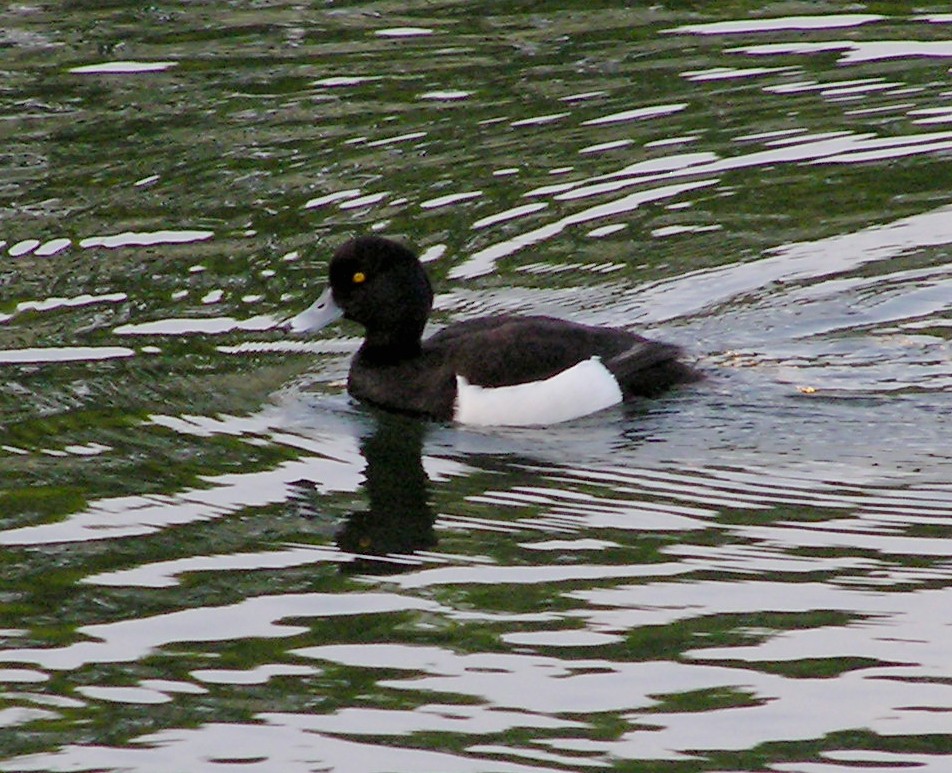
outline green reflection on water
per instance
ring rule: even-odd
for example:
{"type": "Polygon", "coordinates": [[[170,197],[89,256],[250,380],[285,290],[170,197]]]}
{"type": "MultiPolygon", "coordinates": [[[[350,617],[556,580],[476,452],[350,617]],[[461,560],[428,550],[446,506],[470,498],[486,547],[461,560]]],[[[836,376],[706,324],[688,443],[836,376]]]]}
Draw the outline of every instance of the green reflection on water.
{"type": "MultiPolygon", "coordinates": [[[[548,208],[486,230],[472,223],[533,200],[534,188],[609,175],[631,163],[701,150],[732,159],[752,150],[737,138],[764,131],[849,132],[901,137],[920,130],[888,95],[873,91],[852,106],[881,112],[853,113],[808,91],[779,94],[764,90],[809,78],[836,81],[887,78],[916,91],[917,107],[945,105],[947,61],[914,58],[839,66],[837,53],[752,59],[725,51],[741,41],[661,33],[677,25],[768,15],[840,13],[836,3],[768,6],[740,1],[623,8],[616,3],[342,4],[326,7],[292,5],[68,3],[48,8],[10,7],[0,13],[4,57],[0,131],[0,289],[0,347],[130,346],[135,356],[120,362],[0,365],[0,439],[15,450],[0,457],[0,524],[5,529],[59,523],[111,497],[186,497],[214,490],[216,476],[251,474],[339,450],[327,442],[314,454],[275,438],[287,425],[246,434],[190,434],[155,425],[149,416],[255,417],[300,379],[318,372],[324,395],[338,394],[341,354],[226,354],[218,347],[273,341],[275,334],[120,336],[117,326],[180,318],[282,314],[303,306],[322,284],[328,252],[343,238],[375,226],[426,247],[445,243],[446,255],[429,266],[439,289],[459,305],[436,312],[441,324],[506,294],[529,306],[568,297],[572,313],[601,312],[627,290],[708,268],[758,260],[777,245],[851,232],[945,205],[952,182],[948,151],[904,159],[834,165],[784,164],[736,169],[686,200],[646,205],[618,219],[625,229],[606,239],[586,236],[597,220],[499,260],[492,274],[458,282],[450,271],[476,252],[603,201],[546,198],[548,208]],[[211,240],[147,247],[81,247],[87,237],[167,230],[212,230],[211,240]],[[176,61],[168,71],[138,76],[81,76],[68,69],[114,59],[176,61]],[[690,81],[686,71],[762,65],[798,69],[750,79],[690,81]],[[685,102],[689,107],[660,121],[584,123],[635,107],[685,102]],[[312,198],[350,189],[386,194],[375,206],[304,208],[312,198]],[[124,292],[126,300],[41,311],[17,311],[21,302],[124,292]],[[9,246],[25,238],[71,240],[63,253],[10,257],[9,246]],[[373,34],[381,28],[419,24],[435,34],[394,41],[373,34]],[[483,195],[453,206],[421,208],[427,200],[479,189],[483,195]],[[671,226],[720,228],[657,239],[651,232],[671,226]],[[420,96],[449,88],[469,94],[459,101],[420,96]],[[367,78],[349,87],[318,85],[335,76],[367,78]],[[105,447],[88,456],[57,451],[91,443],[105,447]],[[582,147],[627,142],[603,153],[580,153],[582,147]],[[563,273],[532,273],[525,268],[540,262],[563,273]],[[601,263],[618,264],[611,274],[587,270],[601,263]],[[684,145],[650,145],[680,136],[684,145]],[[219,304],[202,300],[222,289],[219,304]]],[[[270,569],[183,570],[168,587],[109,587],[81,583],[93,575],[191,558],[280,551],[290,545],[331,546],[348,515],[367,506],[368,491],[341,489],[248,506],[237,495],[212,516],[131,537],[4,547],[0,615],[4,647],[61,647],[85,640],[81,627],[296,592],[361,593],[381,587],[439,602],[445,611],[370,614],[301,621],[308,631],[293,636],[165,645],[131,663],[106,663],[47,673],[47,682],[4,685],[3,708],[37,708],[48,698],[78,701],[0,730],[4,757],[83,744],[125,746],[143,734],[216,722],[255,723],[262,712],[327,714],[352,707],[407,711],[435,702],[482,706],[473,695],[384,687],[403,670],[318,663],[313,674],[274,676],[260,684],[198,682],[194,670],[313,664],[289,651],[317,644],[397,643],[463,653],[511,653],[505,633],[574,630],[587,606],[572,591],[618,587],[618,578],[520,583],[426,585],[408,592],[360,564],[357,576],[328,561],[270,569]],[[83,695],[83,687],[134,687],[150,679],[176,680],[205,692],[167,694],[164,704],[136,704],[83,695]],[[549,614],[555,621],[509,621],[519,614],[549,614]],[[485,619],[461,621],[445,612],[479,612],[485,619]]],[[[503,568],[665,563],[670,545],[723,549],[760,543],[723,527],[846,520],[853,510],[773,503],[766,511],[719,505],[712,519],[678,533],[526,522],[550,517],[551,502],[514,506],[474,501],[481,494],[532,487],[589,496],[592,507],[619,494],[611,484],[564,481],[573,459],[532,471],[498,448],[495,454],[442,453],[468,471],[430,483],[429,502],[437,517],[482,519],[498,531],[454,524],[436,529],[435,559],[419,558],[419,569],[490,561],[503,568]],[[614,543],[595,552],[528,551],[521,543],[565,534],[614,543]]],[[[689,649],[754,646],[784,632],[844,628],[860,617],[841,611],[776,612],[767,600],[747,614],[700,614],[685,620],[622,630],[623,641],[596,647],[540,646],[531,650],[572,662],[597,657],[609,663],[685,661],[689,649]]],[[[420,730],[398,740],[366,734],[375,742],[467,754],[474,743],[537,751],[548,738],[612,741],[651,728],[652,714],[714,712],[765,700],[738,686],[657,694],[655,706],[634,720],[624,711],[578,713],[581,730],[524,729],[459,734],[420,730]]],[[[872,749],[902,754],[952,754],[948,734],[887,735],[847,728],[804,742],[768,742],[740,752],[701,750],[689,761],[597,759],[618,771],[762,770],[784,762],[820,761],[826,751],[872,749]]],[[[882,548],[793,546],[775,550],[818,560],[813,581],[836,580],[839,570],[822,568],[822,558],[863,557],[899,569],[933,570],[933,578],[891,588],[948,587],[941,556],[894,555],[882,548]]],[[[883,662],[850,654],[779,662],[717,661],[722,665],[795,679],[829,679],[883,662]]],[[[893,17],[876,27],[803,34],[809,39],[945,38],[945,26],[911,23],[902,3],[870,3],[861,10],[893,17]]],[[[902,536],[948,540],[948,525],[940,520],[903,525],[902,536]]],[[[635,464],[643,440],[609,447],[598,464],[635,464]]],[[[943,264],[941,248],[898,258],[895,270],[943,264]]],[[[700,566],[682,576],[684,582],[745,576],[718,566],[700,566]]],[[[949,338],[937,314],[919,333],[949,338]]],[[[630,501],[663,505],[666,496],[627,492],[630,501]]],[[[763,569],[773,580],[794,585],[801,576],[763,569]]],[[[724,432],[736,431],[728,408],[724,432]]]]}

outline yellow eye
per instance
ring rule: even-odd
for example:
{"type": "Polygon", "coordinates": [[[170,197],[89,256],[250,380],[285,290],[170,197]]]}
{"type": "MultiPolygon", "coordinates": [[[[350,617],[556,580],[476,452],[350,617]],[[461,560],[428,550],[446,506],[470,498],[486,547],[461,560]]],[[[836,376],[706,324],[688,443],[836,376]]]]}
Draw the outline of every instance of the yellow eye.
{"type": "Polygon", "coordinates": [[[355,284],[360,284],[366,281],[366,276],[363,272],[359,272],[354,273],[352,277],[352,282],[355,284]]]}

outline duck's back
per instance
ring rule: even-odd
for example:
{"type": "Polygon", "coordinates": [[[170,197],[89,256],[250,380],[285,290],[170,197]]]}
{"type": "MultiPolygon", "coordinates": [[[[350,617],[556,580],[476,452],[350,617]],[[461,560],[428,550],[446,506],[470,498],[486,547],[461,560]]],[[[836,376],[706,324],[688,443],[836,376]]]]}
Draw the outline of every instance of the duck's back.
{"type": "Polygon", "coordinates": [[[497,315],[461,322],[443,329],[424,343],[424,350],[440,354],[458,374],[466,378],[469,383],[484,387],[500,387],[544,380],[596,356],[616,378],[625,398],[655,395],[676,384],[696,380],[696,373],[678,360],[679,348],[669,344],[653,341],[619,328],[597,327],[544,316],[497,315]]]}

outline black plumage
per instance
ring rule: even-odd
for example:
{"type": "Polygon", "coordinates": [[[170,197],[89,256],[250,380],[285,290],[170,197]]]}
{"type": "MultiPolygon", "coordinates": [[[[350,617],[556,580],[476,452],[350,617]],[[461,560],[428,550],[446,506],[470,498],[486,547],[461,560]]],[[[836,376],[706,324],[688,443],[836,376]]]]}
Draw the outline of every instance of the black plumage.
{"type": "Polygon", "coordinates": [[[442,420],[453,419],[459,375],[469,383],[480,387],[504,387],[543,380],[596,356],[615,378],[624,400],[658,395],[674,385],[699,379],[699,373],[681,360],[679,347],[648,339],[623,329],[586,325],[544,316],[493,315],[452,324],[424,341],[421,336],[432,306],[433,292],[425,270],[414,253],[394,241],[375,236],[364,236],[347,242],[336,251],[329,266],[331,300],[345,318],[365,326],[365,340],[352,360],[347,389],[357,399],[391,410],[442,420]]]}

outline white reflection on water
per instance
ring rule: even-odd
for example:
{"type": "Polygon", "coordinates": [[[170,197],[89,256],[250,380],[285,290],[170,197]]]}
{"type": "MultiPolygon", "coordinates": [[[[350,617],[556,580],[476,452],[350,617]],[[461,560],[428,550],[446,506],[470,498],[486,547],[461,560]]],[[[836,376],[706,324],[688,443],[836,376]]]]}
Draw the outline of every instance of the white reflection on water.
{"type": "Polygon", "coordinates": [[[428,704],[410,711],[391,711],[376,709],[347,708],[328,715],[313,715],[263,714],[260,718],[271,724],[282,724],[320,732],[354,735],[366,735],[371,727],[374,734],[394,736],[424,731],[439,732],[496,733],[517,727],[550,728],[585,728],[582,722],[536,714],[508,711],[463,704],[428,704]]]}
{"type": "Polygon", "coordinates": [[[796,16],[725,21],[686,25],[664,31],[670,33],[684,33],[706,35],[754,34],[768,32],[833,29],[859,26],[883,20],[887,17],[875,14],[826,14],[811,16],[796,16]]]}
{"type": "MultiPolygon", "coordinates": [[[[0,709],[0,728],[15,727],[19,725],[27,725],[33,722],[41,722],[45,720],[56,720],[61,717],[57,714],[48,710],[22,707],[0,709]]],[[[0,760],[0,769],[15,770],[15,768],[6,767],[4,762],[0,760]]]]}
{"type": "Polygon", "coordinates": [[[323,78],[313,82],[312,85],[333,88],[350,86],[371,81],[379,80],[380,78],[376,76],[334,76],[323,78]]]}
{"type": "MultiPolygon", "coordinates": [[[[946,206],[929,212],[821,240],[783,245],[770,250],[766,256],[752,263],[735,263],[712,269],[688,273],[679,277],[627,291],[633,305],[650,321],[658,321],[714,309],[725,303],[753,294],[773,283],[787,283],[851,271],[870,263],[887,260],[920,249],[952,243],[952,207],[946,206]]],[[[762,337],[765,329],[749,331],[762,337]]],[[[940,275],[945,276],[947,270],[939,268],[940,275]]]]}
{"type": "Polygon", "coordinates": [[[443,585],[479,585],[556,583],[589,580],[676,575],[690,571],[690,567],[668,564],[599,565],[592,562],[581,565],[553,566],[501,566],[497,565],[440,567],[405,573],[392,579],[399,587],[406,589],[428,588],[443,585]]]}
{"type": "MultiPolygon", "coordinates": [[[[305,715],[261,714],[264,724],[209,722],[198,729],[173,729],[134,738],[126,748],[91,745],[66,745],[58,752],[25,756],[0,763],[0,769],[25,773],[29,771],[73,771],[78,769],[134,770],[140,773],[165,773],[169,771],[228,770],[245,773],[312,773],[316,770],[337,770],[349,773],[378,773],[385,770],[412,773],[564,773],[564,769],[512,763],[477,754],[463,755],[350,740],[312,730],[309,725],[312,717],[305,715]]],[[[432,725],[442,729],[447,724],[421,712],[419,723],[423,730],[432,725]]],[[[513,725],[518,727],[533,727],[526,718],[518,718],[513,725]]],[[[462,722],[451,726],[463,729],[468,725],[462,722]]]]}
{"type": "Polygon", "coordinates": [[[59,237],[46,242],[40,246],[35,250],[34,255],[39,256],[50,256],[54,255],[70,246],[73,242],[69,239],[64,237],[59,237]]]}
{"type": "MultiPolygon", "coordinates": [[[[745,749],[773,740],[817,738],[844,728],[842,718],[884,734],[945,732],[952,687],[944,682],[947,670],[945,641],[952,607],[949,588],[885,594],[834,588],[824,583],[720,582],[660,583],[570,592],[568,596],[586,601],[586,607],[573,613],[601,633],[616,634],[680,620],[761,610],[767,597],[774,613],[842,610],[856,622],[770,635],[759,645],[692,650],[685,655],[693,662],[620,663],[595,659],[569,660],[531,654],[457,654],[443,649],[397,645],[320,646],[297,651],[299,655],[357,666],[411,670],[414,676],[383,681],[389,687],[477,696],[496,706],[532,712],[590,712],[647,709],[655,703],[653,696],[704,689],[735,688],[754,695],[757,705],[711,710],[699,724],[692,714],[656,712],[629,715],[629,719],[656,727],[651,733],[634,730],[600,748],[622,758],[674,758],[684,749],[745,749]],[[840,657],[870,659],[863,667],[828,678],[791,679],[758,670],[755,665],[840,657]],[[719,660],[744,663],[744,667],[712,665],[719,660]]],[[[512,639],[530,647],[533,637],[520,635],[512,639]]]]}
{"type": "Polygon", "coordinates": [[[387,146],[419,139],[427,135],[427,131],[417,131],[384,138],[366,143],[365,147],[371,148],[387,146]]]}
{"type": "Polygon", "coordinates": [[[394,37],[398,38],[405,37],[428,36],[434,33],[434,29],[423,27],[411,27],[395,27],[376,30],[374,34],[381,37],[394,37]]]}
{"type": "Polygon", "coordinates": [[[952,767],[952,755],[945,754],[905,753],[884,752],[873,750],[846,750],[825,752],[821,755],[822,761],[791,763],[778,763],[771,766],[772,770],[791,773],[855,773],[858,769],[865,773],[888,773],[900,770],[913,770],[917,773],[947,773],[952,767]]]}
{"type": "Polygon", "coordinates": [[[347,189],[334,192],[310,199],[304,205],[304,209],[310,209],[317,208],[339,201],[356,197],[361,193],[360,189],[347,189]]]}
{"type": "Polygon", "coordinates": [[[405,690],[420,690],[477,697],[503,709],[547,715],[554,713],[572,714],[632,710],[655,705],[655,695],[749,683],[747,674],[727,667],[652,661],[632,663],[598,659],[564,659],[552,656],[520,653],[484,653],[462,654],[443,648],[382,643],[361,645],[325,645],[295,650],[298,656],[359,667],[384,668],[411,672],[405,677],[381,680],[382,686],[405,690]]]}
{"type": "Polygon", "coordinates": [[[551,647],[595,647],[623,642],[624,636],[591,631],[570,629],[557,631],[542,631],[504,634],[501,639],[511,645],[522,645],[532,647],[546,646],[551,647]]]}
{"type": "Polygon", "coordinates": [[[6,322],[19,314],[26,312],[44,312],[68,308],[74,308],[103,303],[119,303],[129,299],[125,292],[117,292],[96,295],[82,294],[71,297],[53,297],[40,300],[22,301],[17,304],[11,314],[0,313],[0,323],[6,322]]]}
{"type": "Polygon", "coordinates": [[[481,190],[444,195],[420,202],[420,207],[424,209],[433,209],[451,205],[477,198],[483,195],[481,190]]]}
{"type": "Polygon", "coordinates": [[[755,56],[803,54],[808,55],[832,52],[842,52],[839,62],[843,64],[854,64],[901,58],[915,57],[952,58],[952,42],[944,41],[862,41],[840,40],[838,41],[782,43],[772,43],[739,47],[734,49],[729,49],[726,53],[740,53],[755,56]]]}
{"type": "Polygon", "coordinates": [[[916,110],[912,110],[908,113],[913,116],[926,116],[928,117],[918,118],[912,122],[921,125],[952,122],[952,107],[942,107],[940,108],[927,108],[916,110]]]}
{"type": "Polygon", "coordinates": [[[169,587],[179,584],[179,577],[185,573],[278,569],[322,563],[348,560],[349,556],[336,549],[314,545],[302,545],[254,553],[236,553],[196,556],[152,563],[123,570],[118,570],[86,577],[80,581],[85,584],[108,586],[145,587],[169,587]]]}
{"type": "Polygon", "coordinates": [[[75,691],[93,700],[117,703],[144,704],[159,704],[172,702],[173,697],[161,691],[136,687],[90,686],[78,686],[75,691]]]}
{"type": "Polygon", "coordinates": [[[740,78],[747,78],[761,75],[774,74],[778,72],[789,71],[795,69],[788,67],[765,67],[743,68],[715,67],[706,70],[694,71],[687,71],[681,74],[686,79],[699,82],[725,80],[740,78]]]}
{"type": "Polygon", "coordinates": [[[535,203],[517,206],[474,221],[470,227],[475,230],[520,217],[537,212],[548,207],[548,204],[544,202],[537,202],[535,203]]]}
{"type": "Polygon", "coordinates": [[[338,205],[340,209],[345,210],[369,206],[373,204],[378,203],[386,198],[389,194],[386,192],[376,192],[378,193],[369,194],[345,200],[338,205]]]}
{"type": "Polygon", "coordinates": [[[40,245],[40,241],[37,239],[25,239],[14,244],[9,248],[8,253],[11,257],[20,257],[26,255],[34,250],[40,245]]]}
{"type": "Polygon", "coordinates": [[[0,663],[34,663],[48,670],[74,670],[91,663],[116,663],[136,661],[165,645],[192,642],[228,641],[250,638],[285,638],[308,632],[308,627],[279,622],[287,618],[334,617],[413,610],[437,611],[442,608],[435,602],[398,594],[369,592],[334,594],[311,593],[258,596],[229,605],[200,607],[111,623],[82,626],[76,632],[91,639],[60,647],[8,649],[0,651],[0,663]]]}
{"type": "Polygon", "coordinates": [[[587,154],[601,152],[608,150],[612,150],[626,147],[632,144],[634,140],[626,139],[621,139],[598,143],[581,148],[578,152],[581,154],[587,154]]]}
{"type": "MultiPolygon", "coordinates": [[[[49,680],[49,676],[42,672],[29,669],[19,669],[5,668],[0,670],[0,684],[42,683],[49,680]]],[[[3,632],[9,637],[14,632],[3,632]]]]}
{"type": "Polygon", "coordinates": [[[88,237],[80,240],[79,246],[85,249],[97,247],[102,247],[111,249],[125,247],[154,246],[164,244],[180,244],[211,239],[214,235],[213,231],[193,230],[173,230],[167,229],[153,232],[125,232],[113,235],[88,237]]]}
{"type": "Polygon", "coordinates": [[[449,272],[451,278],[470,278],[489,273],[500,258],[505,257],[525,247],[545,240],[557,235],[570,226],[621,214],[631,212],[644,204],[678,196],[686,192],[716,184],[717,179],[663,186],[627,195],[608,203],[590,207],[514,238],[483,249],[475,253],[464,262],[457,265],[449,272]]]}
{"type": "Polygon", "coordinates": [[[582,126],[599,126],[635,120],[643,120],[665,116],[680,112],[688,107],[688,103],[676,103],[637,108],[622,111],[584,121],[582,126]]]}
{"type": "MultiPolygon", "coordinates": [[[[179,524],[224,517],[238,509],[287,501],[293,483],[310,481],[318,491],[357,491],[362,481],[362,460],[352,426],[348,431],[338,434],[334,431],[335,423],[331,421],[331,428],[309,437],[278,431],[272,433],[272,441],[301,451],[305,456],[262,471],[211,476],[204,480],[206,487],[184,491],[173,495],[122,496],[95,501],[82,511],[70,515],[61,521],[0,531],[0,545],[34,545],[102,539],[117,539],[148,534],[179,524]]],[[[259,415],[245,418],[222,418],[199,417],[192,421],[175,417],[153,416],[154,423],[186,434],[211,435],[268,432],[274,420],[274,411],[266,411],[259,415]]],[[[336,424],[338,430],[347,424],[339,420],[336,424]]]]}
{"type": "Polygon", "coordinates": [[[440,100],[453,101],[467,99],[473,92],[461,90],[439,90],[421,93],[417,97],[422,100],[440,100]]]}
{"type": "Polygon", "coordinates": [[[191,676],[207,684],[228,684],[235,685],[264,684],[274,677],[287,676],[310,676],[320,672],[315,667],[293,664],[267,664],[248,670],[224,669],[199,669],[191,671],[191,676]]]}
{"type": "Polygon", "coordinates": [[[159,72],[176,67],[178,63],[173,61],[157,61],[153,62],[141,61],[113,61],[74,67],[67,71],[76,74],[135,74],[159,72]]]}
{"type": "Polygon", "coordinates": [[[128,358],[134,356],[135,352],[127,347],[109,346],[77,346],[73,347],[37,347],[33,348],[0,350],[0,364],[33,364],[96,361],[128,358]]]}
{"type": "MultiPolygon", "coordinates": [[[[721,158],[710,152],[683,153],[635,162],[615,171],[580,180],[537,187],[522,194],[526,197],[551,197],[556,201],[568,201],[613,193],[628,188],[673,180],[689,176],[710,178],[682,184],[669,184],[643,190],[600,205],[591,206],[479,250],[451,269],[449,276],[456,279],[480,276],[491,272],[499,260],[525,248],[553,238],[570,226],[598,219],[622,216],[644,204],[682,195],[698,188],[716,185],[724,173],[747,168],[806,162],[848,164],[931,153],[952,148],[952,131],[879,137],[872,133],[856,133],[845,131],[810,134],[784,130],[780,136],[757,135],[767,141],[764,149],[721,158]]],[[[477,221],[480,227],[534,214],[542,208],[519,207],[500,214],[487,216],[477,221]]],[[[650,111],[686,107],[679,105],[629,111],[593,120],[602,121],[624,117],[652,117],[650,111]]],[[[426,207],[458,202],[479,193],[443,197],[422,203],[426,207]]],[[[603,146],[584,146],[580,151],[586,153],[618,147],[614,142],[603,146]]],[[[738,139],[753,140],[754,136],[748,135],[738,139]]]]}
{"type": "Polygon", "coordinates": [[[0,532],[0,545],[35,545],[82,541],[94,539],[119,539],[150,534],[173,526],[224,517],[243,507],[258,507],[288,500],[291,484],[303,480],[313,481],[320,490],[357,490],[362,479],[358,466],[339,460],[313,457],[303,461],[288,462],[274,469],[258,473],[216,476],[206,480],[211,489],[193,490],[174,495],[129,496],[101,500],[59,522],[10,529],[0,532]]]}
{"type": "MultiPolygon", "coordinates": [[[[228,333],[236,331],[262,331],[271,329],[280,324],[280,320],[267,314],[239,320],[231,317],[195,318],[173,318],[140,323],[133,323],[117,326],[113,331],[116,335],[131,336],[167,335],[172,336],[191,334],[211,335],[228,333]]],[[[221,300],[216,295],[214,301],[221,300]]],[[[214,300],[204,301],[206,303],[210,303],[214,300]]]]}
{"type": "Polygon", "coordinates": [[[553,113],[515,120],[509,124],[515,128],[529,126],[544,125],[558,121],[570,115],[570,112],[561,112],[553,113]]]}

